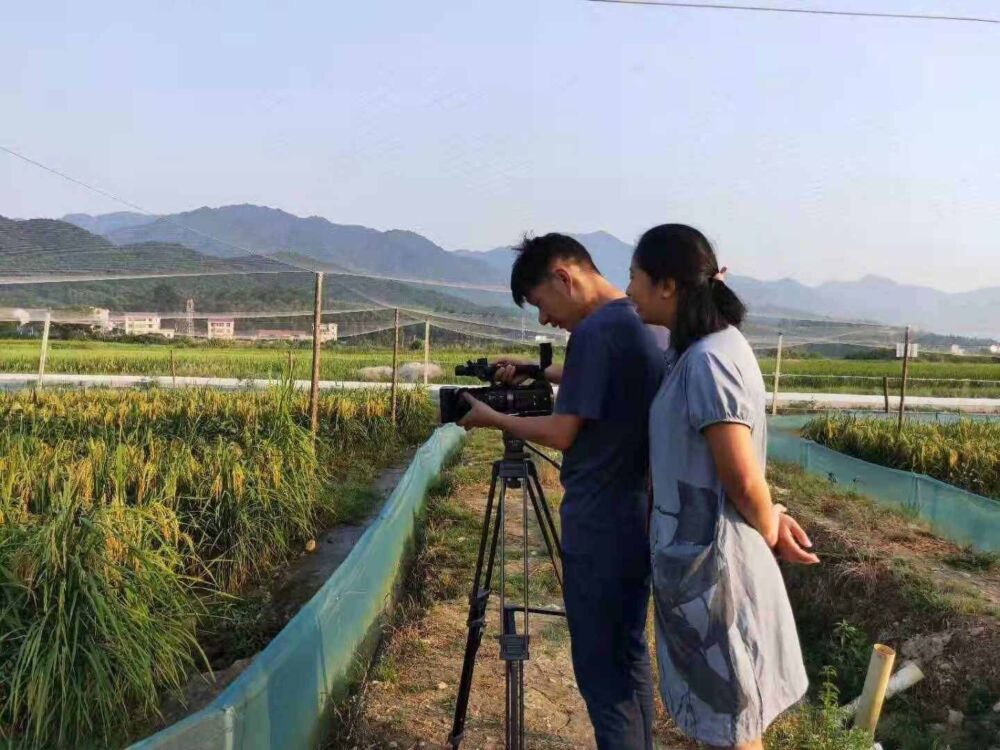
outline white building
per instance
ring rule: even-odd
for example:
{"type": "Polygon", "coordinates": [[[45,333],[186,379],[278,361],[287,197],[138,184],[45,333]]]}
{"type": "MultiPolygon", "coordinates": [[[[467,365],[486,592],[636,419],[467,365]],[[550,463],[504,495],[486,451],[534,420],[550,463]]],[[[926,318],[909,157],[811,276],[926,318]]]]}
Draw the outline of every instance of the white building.
{"type": "Polygon", "coordinates": [[[126,313],[108,316],[108,330],[118,330],[127,335],[156,335],[161,334],[161,319],[159,315],[152,313],[126,313]]]}
{"type": "Polygon", "coordinates": [[[336,342],[338,338],[338,323],[321,323],[319,330],[320,343],[336,342]]]}
{"type": "Polygon", "coordinates": [[[234,319],[230,318],[209,318],[207,321],[207,337],[210,339],[232,339],[234,336],[234,319]]]}
{"type": "Polygon", "coordinates": [[[257,329],[254,336],[258,340],[288,340],[290,341],[309,339],[308,335],[301,331],[281,329],[257,329]]]}
{"type": "Polygon", "coordinates": [[[103,308],[98,308],[92,308],[92,314],[94,318],[93,328],[100,331],[105,332],[111,331],[113,327],[111,321],[110,310],[103,308]]]}
{"type": "Polygon", "coordinates": [[[950,346],[950,354],[960,356],[966,353],[963,347],[958,345],[954,344],[950,346]]]}

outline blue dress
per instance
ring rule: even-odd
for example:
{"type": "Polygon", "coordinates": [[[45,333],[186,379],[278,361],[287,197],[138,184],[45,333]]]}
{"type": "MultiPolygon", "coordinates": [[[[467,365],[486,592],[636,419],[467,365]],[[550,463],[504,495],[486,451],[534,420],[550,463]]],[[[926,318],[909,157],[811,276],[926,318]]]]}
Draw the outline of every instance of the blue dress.
{"type": "Polygon", "coordinates": [[[680,730],[699,741],[715,746],[732,745],[758,738],[776,717],[803,697],[808,685],[794,620],[779,567],[765,541],[730,502],[722,486],[703,429],[721,421],[749,426],[761,467],[765,465],[767,432],[764,382],[753,351],[741,333],[731,327],[695,342],[679,358],[672,349],[668,354],[668,370],[650,409],[650,453],[654,504],[650,525],[651,555],[659,684],[663,699],[680,730]]]}

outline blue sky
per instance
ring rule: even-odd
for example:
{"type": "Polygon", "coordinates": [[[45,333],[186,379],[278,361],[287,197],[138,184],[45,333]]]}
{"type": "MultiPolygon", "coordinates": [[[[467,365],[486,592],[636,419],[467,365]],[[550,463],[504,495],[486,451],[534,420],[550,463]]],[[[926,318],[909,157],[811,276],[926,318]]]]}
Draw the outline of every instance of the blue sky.
{"type": "MultiPolygon", "coordinates": [[[[526,230],[609,231],[630,242],[652,224],[679,220],[699,226],[716,241],[722,261],[737,273],[762,278],[794,277],[807,283],[877,274],[956,291],[1000,283],[1000,26],[831,18],[607,5],[571,0],[476,2],[92,2],[16,3],[5,9],[0,54],[0,143],[161,213],[233,203],[261,203],[338,222],[417,230],[445,247],[483,249],[509,242],[526,230]]],[[[117,205],[0,153],[0,215],[24,217],[121,210],[117,205]]],[[[1000,16],[994,0],[773,0],[772,5],[1000,16]]]]}

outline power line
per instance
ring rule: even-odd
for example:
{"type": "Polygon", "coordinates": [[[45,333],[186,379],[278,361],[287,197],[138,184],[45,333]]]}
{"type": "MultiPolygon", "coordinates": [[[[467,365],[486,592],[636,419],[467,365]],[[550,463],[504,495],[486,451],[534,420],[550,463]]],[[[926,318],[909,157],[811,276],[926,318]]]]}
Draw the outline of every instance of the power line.
{"type": "Polygon", "coordinates": [[[814,9],[722,4],[718,3],[686,2],[677,2],[670,0],[587,0],[591,2],[597,2],[611,4],[656,6],[679,8],[784,13],[832,16],[880,18],[925,21],[943,21],[1000,24],[1000,19],[976,17],[954,16],[867,11],[844,11],[824,9],[814,9]]]}

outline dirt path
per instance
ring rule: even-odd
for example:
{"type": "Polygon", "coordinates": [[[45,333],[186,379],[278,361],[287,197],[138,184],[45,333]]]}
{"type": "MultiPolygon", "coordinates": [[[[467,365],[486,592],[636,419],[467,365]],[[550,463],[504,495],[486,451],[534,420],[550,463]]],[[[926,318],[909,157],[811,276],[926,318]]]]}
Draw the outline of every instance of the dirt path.
{"type": "MultiPolygon", "coordinates": [[[[491,464],[499,444],[494,434],[476,433],[465,448],[460,464],[449,471],[446,494],[431,501],[425,550],[418,561],[415,587],[424,591],[424,600],[392,631],[385,650],[354,702],[356,712],[329,748],[373,749],[378,748],[444,748],[449,734],[465,644],[468,595],[491,464]]],[[[574,679],[569,652],[569,636],[564,620],[539,616],[531,618],[531,660],[527,663],[525,709],[529,748],[594,748],[591,727],[574,679]]],[[[491,601],[487,627],[476,667],[463,747],[471,750],[503,747],[504,673],[498,655],[498,606],[494,597],[491,601]]],[[[536,525],[529,525],[529,587],[532,605],[561,605],[560,595],[536,525]]],[[[659,748],[694,748],[681,739],[660,710],[656,730],[659,748]]],[[[519,549],[522,514],[519,501],[509,504],[509,542],[519,549]]],[[[556,474],[550,467],[541,470],[543,485],[554,509],[561,495],[556,474]]],[[[508,563],[508,584],[517,588],[522,562],[517,554],[508,563]]]]}

